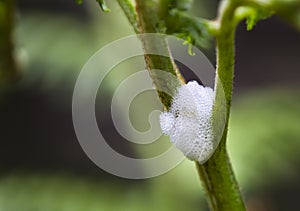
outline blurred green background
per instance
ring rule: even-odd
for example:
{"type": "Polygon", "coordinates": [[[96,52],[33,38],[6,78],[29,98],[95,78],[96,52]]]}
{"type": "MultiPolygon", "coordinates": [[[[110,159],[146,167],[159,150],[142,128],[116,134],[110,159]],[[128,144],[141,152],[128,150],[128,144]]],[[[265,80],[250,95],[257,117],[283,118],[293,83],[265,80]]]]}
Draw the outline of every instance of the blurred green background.
{"type": "MultiPolygon", "coordinates": [[[[72,93],[76,79],[85,62],[98,50],[106,44],[133,33],[125,17],[115,1],[108,1],[111,13],[102,13],[95,1],[85,1],[83,5],[77,6],[74,1],[52,0],[18,0],[15,6],[11,39],[14,45],[13,55],[17,64],[10,67],[18,72],[10,71],[1,65],[2,71],[13,72],[18,78],[3,82],[0,100],[0,141],[0,211],[41,211],[144,210],[207,210],[207,206],[193,162],[186,160],[173,170],[156,178],[138,181],[119,178],[102,171],[89,160],[80,147],[73,128],[71,111],[72,93]]],[[[240,24],[237,30],[236,47],[236,69],[233,107],[230,121],[228,143],[230,156],[244,195],[248,210],[262,211],[277,210],[299,210],[300,186],[300,109],[300,80],[299,61],[300,38],[299,33],[291,26],[276,16],[258,24],[252,32],[246,32],[244,23],[240,24]]],[[[96,112],[98,120],[106,123],[100,128],[110,140],[113,147],[124,154],[136,157],[149,154],[158,154],[155,150],[161,146],[153,147],[149,150],[129,144],[115,131],[110,115],[110,102],[114,91],[124,78],[136,71],[132,62],[127,62],[113,70],[105,80],[97,100],[96,112]]],[[[132,123],[140,130],[148,130],[147,116],[152,109],[161,107],[154,92],[144,92],[133,102],[131,111],[132,123]]],[[[192,11],[201,17],[213,18],[216,14],[218,1],[197,1],[192,11]]],[[[215,64],[214,49],[204,51],[208,58],[215,64]]],[[[0,41],[3,49],[8,38],[4,27],[0,41]]],[[[7,13],[3,6],[6,1],[0,1],[0,19],[7,13]]],[[[1,52],[1,64],[9,53],[9,47],[1,52]]],[[[169,146],[167,137],[162,137],[160,143],[169,146]]],[[[188,79],[193,79],[193,75],[184,73],[188,79]]]]}

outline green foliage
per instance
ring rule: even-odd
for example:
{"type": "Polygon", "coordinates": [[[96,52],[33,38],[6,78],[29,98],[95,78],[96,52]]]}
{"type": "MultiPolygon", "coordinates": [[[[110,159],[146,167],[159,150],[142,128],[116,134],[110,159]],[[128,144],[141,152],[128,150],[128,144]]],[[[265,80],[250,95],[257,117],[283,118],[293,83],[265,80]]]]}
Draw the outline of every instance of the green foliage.
{"type": "Polygon", "coordinates": [[[159,15],[160,21],[157,25],[163,33],[164,33],[176,36],[186,41],[182,44],[188,44],[188,51],[190,55],[194,54],[192,50],[193,45],[204,48],[208,48],[210,45],[211,37],[208,31],[208,21],[201,18],[196,17],[190,14],[188,10],[193,6],[193,0],[167,0],[165,1],[161,1],[159,10],[160,16],[159,15]]]}
{"type": "Polygon", "coordinates": [[[211,37],[208,31],[208,22],[203,19],[191,16],[186,12],[181,11],[177,9],[172,9],[169,11],[169,15],[165,18],[166,33],[175,35],[182,39],[186,40],[186,43],[193,45],[199,46],[204,48],[208,48],[210,43],[211,37]]]}

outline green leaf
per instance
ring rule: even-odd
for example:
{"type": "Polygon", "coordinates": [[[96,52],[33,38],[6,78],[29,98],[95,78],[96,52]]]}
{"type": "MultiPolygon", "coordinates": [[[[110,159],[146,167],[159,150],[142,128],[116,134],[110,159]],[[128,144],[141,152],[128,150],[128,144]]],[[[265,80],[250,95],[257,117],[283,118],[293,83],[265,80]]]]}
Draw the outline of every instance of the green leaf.
{"type": "Polygon", "coordinates": [[[96,0],[100,6],[101,10],[104,12],[110,12],[110,10],[107,6],[104,0],[96,0]]]}
{"type": "Polygon", "coordinates": [[[166,27],[166,33],[175,35],[185,40],[187,42],[186,43],[190,44],[189,48],[189,52],[192,56],[193,54],[192,49],[192,45],[194,45],[199,46],[204,48],[208,48],[210,43],[211,37],[208,31],[208,27],[207,22],[203,19],[192,16],[191,16],[187,13],[176,9],[172,9],[169,13],[169,15],[166,19],[165,23],[166,27]]]}
{"type": "Polygon", "coordinates": [[[253,29],[256,24],[259,20],[265,19],[273,15],[273,11],[267,10],[268,9],[256,8],[251,8],[250,13],[250,15],[246,18],[247,30],[249,31],[253,29]]]}

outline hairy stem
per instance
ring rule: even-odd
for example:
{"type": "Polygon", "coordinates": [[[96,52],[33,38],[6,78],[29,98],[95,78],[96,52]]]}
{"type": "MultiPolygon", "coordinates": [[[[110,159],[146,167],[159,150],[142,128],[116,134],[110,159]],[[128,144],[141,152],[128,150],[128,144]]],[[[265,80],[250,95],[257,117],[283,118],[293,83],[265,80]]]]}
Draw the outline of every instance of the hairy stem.
{"type": "Polygon", "coordinates": [[[227,152],[226,147],[226,142],[229,117],[230,113],[233,84],[234,62],[234,36],[236,24],[234,18],[235,4],[230,1],[223,1],[220,12],[217,25],[219,26],[216,36],[217,62],[217,73],[215,89],[216,95],[215,106],[222,106],[223,97],[220,93],[224,92],[226,101],[226,124],[221,141],[216,151],[210,159],[205,164],[201,165],[197,162],[196,164],[198,172],[206,191],[209,201],[210,210],[233,211],[240,211],[245,210],[245,208],[238,184],[235,178],[227,152]]]}
{"type": "Polygon", "coordinates": [[[167,42],[164,36],[156,36],[155,39],[147,39],[147,36],[143,36],[143,34],[148,33],[160,33],[159,24],[158,9],[158,5],[155,0],[136,0],[136,10],[138,18],[138,22],[139,32],[141,34],[141,38],[145,54],[144,55],[148,71],[152,79],[158,93],[160,99],[165,108],[169,109],[172,100],[171,96],[162,91],[173,87],[164,87],[174,83],[163,80],[161,74],[157,70],[165,71],[177,77],[177,84],[184,83],[184,79],[179,72],[177,67],[171,56],[167,42]],[[151,54],[151,52],[156,52],[154,51],[158,51],[167,56],[164,56],[151,54]]]}
{"type": "Polygon", "coordinates": [[[118,0],[118,3],[122,9],[126,16],[133,28],[135,32],[135,33],[139,33],[139,31],[137,19],[137,15],[134,7],[130,1],[131,0],[118,0]]]}

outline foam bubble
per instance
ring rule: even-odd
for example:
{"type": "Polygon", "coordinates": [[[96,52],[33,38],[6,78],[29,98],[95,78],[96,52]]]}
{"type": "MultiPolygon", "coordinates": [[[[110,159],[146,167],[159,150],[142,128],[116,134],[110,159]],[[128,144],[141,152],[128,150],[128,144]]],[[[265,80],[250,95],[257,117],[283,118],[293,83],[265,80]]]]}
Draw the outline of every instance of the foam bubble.
{"type": "Polygon", "coordinates": [[[214,99],[214,92],[211,88],[200,85],[195,81],[191,81],[178,88],[177,92],[173,97],[171,106],[169,112],[163,112],[160,116],[160,123],[163,133],[170,136],[171,141],[177,148],[183,152],[185,156],[192,160],[198,161],[200,163],[207,161],[214,151],[212,121],[212,111],[214,99]]]}

